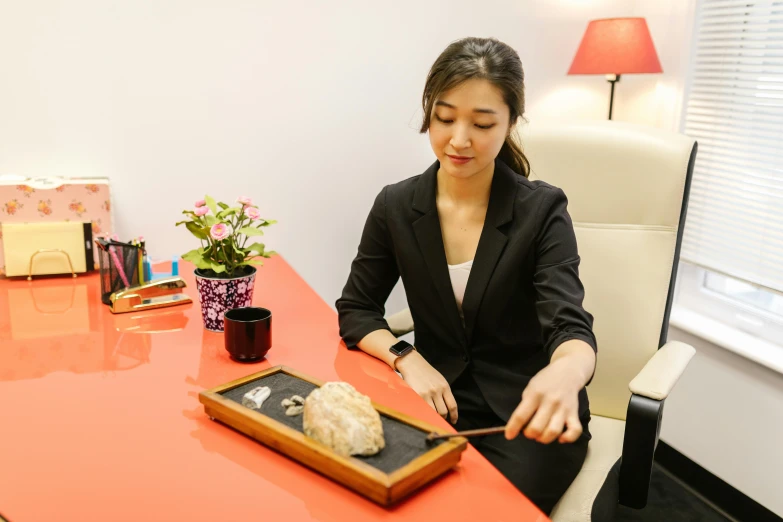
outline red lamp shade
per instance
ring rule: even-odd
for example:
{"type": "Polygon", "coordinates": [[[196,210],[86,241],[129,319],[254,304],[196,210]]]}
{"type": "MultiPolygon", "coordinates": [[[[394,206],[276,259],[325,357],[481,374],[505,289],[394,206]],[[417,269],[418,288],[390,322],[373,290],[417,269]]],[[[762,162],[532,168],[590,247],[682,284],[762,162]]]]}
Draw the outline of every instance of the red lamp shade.
{"type": "Polygon", "coordinates": [[[644,18],[614,18],[595,20],[590,22],[568,72],[569,75],[580,74],[603,74],[660,73],[662,69],[648,27],[644,18]]]}

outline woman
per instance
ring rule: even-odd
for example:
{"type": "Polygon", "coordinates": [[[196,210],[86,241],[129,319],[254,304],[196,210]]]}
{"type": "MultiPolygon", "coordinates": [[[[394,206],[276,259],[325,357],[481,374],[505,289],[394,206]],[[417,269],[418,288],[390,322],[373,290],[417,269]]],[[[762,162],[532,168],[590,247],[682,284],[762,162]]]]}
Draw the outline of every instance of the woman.
{"type": "Polygon", "coordinates": [[[582,308],[584,290],[578,276],[579,255],[564,192],[541,181],[528,181],[529,163],[510,133],[525,109],[522,63],[514,49],[494,39],[467,38],[451,44],[431,67],[423,95],[424,121],[420,132],[428,132],[437,161],[422,174],[384,188],[377,197],[365,225],[359,248],[341,298],[337,302],[341,335],[350,348],[357,347],[392,366],[418,394],[459,430],[506,425],[505,434],[471,440],[477,449],[543,511],[549,513],[581,469],[590,436],[587,428],[590,417],[585,387],[594,373],[596,352],[591,315],[582,308]],[[383,316],[385,300],[401,276],[415,325],[415,348],[393,336],[383,316]]]}

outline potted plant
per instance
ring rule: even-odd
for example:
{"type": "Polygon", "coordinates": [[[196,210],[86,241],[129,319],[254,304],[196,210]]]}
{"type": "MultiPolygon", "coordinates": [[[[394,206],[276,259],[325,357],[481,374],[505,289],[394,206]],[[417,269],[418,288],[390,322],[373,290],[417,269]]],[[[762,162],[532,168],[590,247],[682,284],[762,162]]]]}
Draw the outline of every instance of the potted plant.
{"type": "Polygon", "coordinates": [[[204,324],[207,330],[223,332],[224,312],[233,308],[251,306],[256,268],[264,264],[259,258],[270,258],[275,252],[265,250],[265,244],[253,241],[256,237],[264,235],[263,229],[277,221],[262,219],[257,208],[247,196],[238,198],[238,206],[231,206],[222,202],[217,202],[209,196],[197,201],[193,210],[182,211],[189,219],[178,222],[177,226],[184,224],[189,231],[201,241],[201,246],[182,255],[183,260],[193,263],[196,267],[195,273],[204,324]]]}

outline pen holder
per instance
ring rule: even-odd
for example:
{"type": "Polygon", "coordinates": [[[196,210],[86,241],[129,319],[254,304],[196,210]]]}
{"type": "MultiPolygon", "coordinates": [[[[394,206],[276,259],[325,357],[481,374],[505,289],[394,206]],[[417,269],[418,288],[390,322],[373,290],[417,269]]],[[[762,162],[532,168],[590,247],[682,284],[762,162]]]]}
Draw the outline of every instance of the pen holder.
{"type": "Polygon", "coordinates": [[[129,287],[140,285],[139,268],[143,253],[142,247],[135,245],[102,239],[95,239],[99,252],[99,259],[101,283],[101,297],[103,304],[111,305],[110,297],[113,293],[129,287]]]}

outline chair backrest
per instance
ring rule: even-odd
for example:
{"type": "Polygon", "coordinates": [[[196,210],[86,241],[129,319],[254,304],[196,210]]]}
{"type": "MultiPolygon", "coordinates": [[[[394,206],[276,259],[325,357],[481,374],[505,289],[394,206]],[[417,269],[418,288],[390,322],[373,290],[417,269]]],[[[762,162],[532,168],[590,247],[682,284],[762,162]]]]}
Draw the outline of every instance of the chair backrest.
{"type": "Polygon", "coordinates": [[[580,277],[585,287],[585,307],[595,318],[594,327],[599,349],[596,373],[588,391],[593,414],[625,420],[630,393],[628,384],[666,339],[671,304],[688,193],[696,148],[694,140],[683,135],[652,128],[610,121],[567,124],[531,124],[520,128],[523,148],[531,164],[531,179],[540,179],[563,189],[569,201],[568,209],[574,223],[581,260],[580,277]]]}

